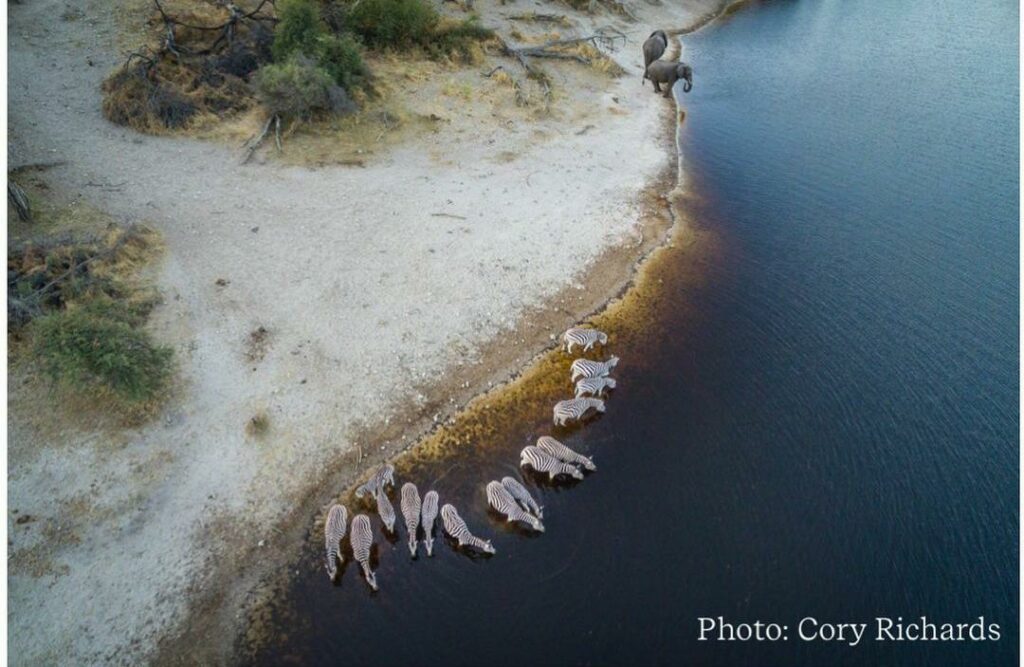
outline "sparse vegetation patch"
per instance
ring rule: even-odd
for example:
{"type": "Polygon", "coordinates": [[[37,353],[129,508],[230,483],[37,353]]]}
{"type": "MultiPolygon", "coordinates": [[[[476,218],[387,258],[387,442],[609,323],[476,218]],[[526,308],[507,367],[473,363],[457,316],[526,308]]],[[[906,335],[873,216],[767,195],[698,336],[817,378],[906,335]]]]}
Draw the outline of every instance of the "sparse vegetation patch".
{"type": "Polygon", "coordinates": [[[32,334],[34,354],[43,371],[53,380],[79,391],[93,391],[110,392],[117,399],[130,403],[143,403],[155,399],[164,388],[171,372],[172,350],[155,344],[147,333],[139,328],[132,311],[113,302],[97,301],[47,315],[34,322],[32,334]]]}
{"type": "Polygon", "coordinates": [[[139,271],[160,248],[159,235],[144,226],[110,226],[100,231],[72,230],[65,227],[74,220],[54,219],[47,207],[43,207],[37,225],[41,228],[59,225],[49,233],[34,230],[24,239],[13,238],[8,249],[8,334],[12,355],[62,389],[134,419],[145,416],[159,403],[173,373],[172,350],[156,343],[144,328],[150,313],[159,300],[159,295],[139,278],[139,271]]]}

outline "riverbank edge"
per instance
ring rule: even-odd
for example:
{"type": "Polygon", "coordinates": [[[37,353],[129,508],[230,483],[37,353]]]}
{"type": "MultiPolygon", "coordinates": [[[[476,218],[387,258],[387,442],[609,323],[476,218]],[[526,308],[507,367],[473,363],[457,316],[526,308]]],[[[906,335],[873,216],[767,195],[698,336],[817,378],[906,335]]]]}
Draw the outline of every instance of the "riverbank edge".
{"type": "MultiPolygon", "coordinates": [[[[239,664],[267,640],[270,603],[287,582],[290,570],[305,549],[321,542],[318,522],[326,508],[338,498],[349,495],[356,484],[381,460],[393,460],[407,456],[456,417],[469,413],[473,408],[513,389],[561,345],[557,337],[566,328],[627,308],[638,296],[638,286],[654,277],[656,259],[665,249],[674,248],[688,225],[686,201],[694,194],[687,191],[678,143],[682,108],[674,100],[672,113],[663,115],[661,140],[668,159],[656,178],[637,193],[640,209],[637,243],[611,245],[579,272],[577,279],[542,304],[527,311],[508,335],[497,338],[481,348],[474,369],[455,378],[450,373],[439,383],[415,388],[428,397],[424,405],[391,415],[383,424],[366,425],[352,440],[359,445],[330,463],[325,471],[293,504],[293,508],[280,522],[274,545],[256,550],[250,542],[240,540],[224,554],[231,562],[219,562],[218,570],[237,573],[218,582],[198,582],[188,596],[191,601],[181,630],[166,637],[158,644],[154,665],[213,664],[239,664]]],[[[669,32],[675,36],[694,33],[753,0],[727,2],[685,28],[669,32]]]]}

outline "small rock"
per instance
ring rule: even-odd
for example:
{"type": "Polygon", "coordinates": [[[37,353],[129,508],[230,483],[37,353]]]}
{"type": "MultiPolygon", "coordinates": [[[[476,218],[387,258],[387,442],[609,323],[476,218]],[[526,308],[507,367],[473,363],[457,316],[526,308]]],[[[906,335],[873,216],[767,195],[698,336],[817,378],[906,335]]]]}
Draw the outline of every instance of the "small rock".
{"type": "Polygon", "coordinates": [[[254,233],[258,233],[258,232],[260,228],[259,226],[255,226],[251,228],[251,232],[254,233]]]}
{"type": "Polygon", "coordinates": [[[224,287],[231,283],[230,282],[230,281],[224,278],[219,278],[215,281],[215,285],[219,287],[224,287]]]}
{"type": "Polygon", "coordinates": [[[258,543],[258,547],[264,547],[265,545],[265,540],[260,540],[258,543]]]}
{"type": "Polygon", "coordinates": [[[22,525],[31,522],[35,520],[31,515],[26,514],[19,516],[16,520],[16,524],[22,525]]]}

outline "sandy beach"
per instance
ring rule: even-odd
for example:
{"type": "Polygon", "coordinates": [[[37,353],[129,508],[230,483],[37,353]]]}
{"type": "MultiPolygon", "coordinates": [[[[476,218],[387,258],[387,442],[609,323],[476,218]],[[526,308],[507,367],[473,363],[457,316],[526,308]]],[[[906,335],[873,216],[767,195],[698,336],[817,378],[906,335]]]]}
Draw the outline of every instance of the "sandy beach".
{"type": "MultiPolygon", "coordinates": [[[[44,410],[12,389],[9,407],[9,507],[37,519],[23,526],[10,517],[9,633],[12,664],[121,664],[229,661],[241,610],[255,598],[260,582],[297,550],[319,506],[370,466],[404,449],[474,396],[511,377],[553,342],[552,336],[599,307],[626,285],[637,260],[662,240],[671,221],[665,197],[675,184],[674,105],[640,86],[640,44],[653,27],[682,28],[719,8],[715,0],[692,0],[677,7],[631,3],[637,22],[601,10],[592,15],[558,6],[573,22],[563,33],[583,34],[610,23],[629,39],[612,57],[627,73],[616,79],[558,64],[550,68],[564,96],[556,113],[525,123],[499,108],[456,117],[457,105],[423,95],[423,110],[450,120],[368,157],[365,167],[291,167],[269,158],[241,165],[237,148],[182,138],[144,136],[107,123],[99,113],[101,79],[122,60],[118,8],[96,1],[82,3],[83,19],[59,20],[65,3],[43,0],[10,8],[10,168],[43,163],[48,187],[70,202],[86,202],[125,222],[145,221],[163,233],[167,248],[156,277],[164,299],[152,322],[153,333],[177,352],[179,387],[162,413],[143,427],[113,429],[44,410]],[[257,440],[245,436],[246,421],[258,411],[269,415],[269,432],[257,440]],[[262,327],[267,333],[258,355],[246,352],[250,333],[262,327]]],[[[508,5],[477,2],[484,24],[509,31],[508,5]]]]}

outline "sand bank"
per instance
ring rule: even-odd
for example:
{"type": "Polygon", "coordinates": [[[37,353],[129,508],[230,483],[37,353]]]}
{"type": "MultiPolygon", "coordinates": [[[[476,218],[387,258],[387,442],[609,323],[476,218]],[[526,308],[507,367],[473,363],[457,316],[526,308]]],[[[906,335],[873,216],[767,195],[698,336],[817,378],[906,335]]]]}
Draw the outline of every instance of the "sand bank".
{"type": "MultiPolygon", "coordinates": [[[[61,163],[46,172],[51,187],[129,220],[146,219],[163,233],[168,249],[157,280],[166,300],[155,316],[154,333],[176,349],[181,378],[179,395],[156,421],[142,428],[112,432],[10,400],[9,505],[40,520],[22,527],[9,518],[12,554],[30,551],[39,567],[10,570],[9,617],[12,664],[134,663],[152,658],[163,641],[163,660],[225,659],[231,652],[230,629],[261,579],[293,554],[311,521],[309,509],[372,463],[403,449],[481,391],[507,379],[551,343],[550,337],[621,291],[637,259],[662,239],[669,223],[665,194],[674,181],[674,148],[664,124],[675,119],[670,105],[640,86],[639,45],[653,26],[681,26],[717,9],[719,2],[699,0],[674,8],[636,3],[637,23],[612,15],[570,14],[579,34],[610,22],[631,40],[615,57],[628,73],[613,81],[559,66],[551,71],[570,98],[559,112],[526,124],[495,116],[457,120],[373,157],[364,169],[286,167],[274,162],[242,166],[231,148],[183,139],[146,137],[107,124],[99,114],[99,80],[118,62],[115,6],[87,1],[80,20],[59,20],[64,3],[43,0],[10,9],[10,164],[61,163]],[[261,410],[270,417],[270,431],[258,440],[245,436],[245,421],[261,410]],[[247,336],[261,326],[270,333],[260,356],[246,354],[247,336]]],[[[477,2],[485,23],[507,30],[507,6],[477,2]]]]}

